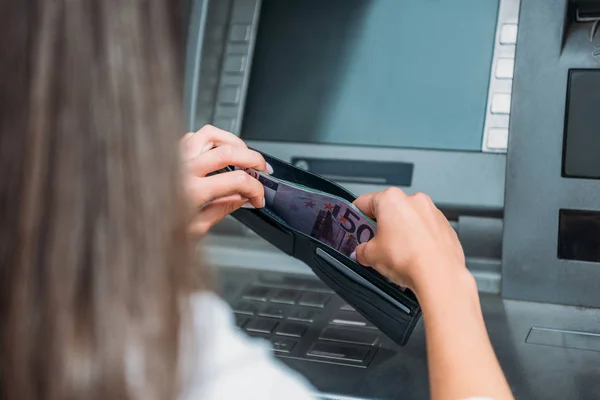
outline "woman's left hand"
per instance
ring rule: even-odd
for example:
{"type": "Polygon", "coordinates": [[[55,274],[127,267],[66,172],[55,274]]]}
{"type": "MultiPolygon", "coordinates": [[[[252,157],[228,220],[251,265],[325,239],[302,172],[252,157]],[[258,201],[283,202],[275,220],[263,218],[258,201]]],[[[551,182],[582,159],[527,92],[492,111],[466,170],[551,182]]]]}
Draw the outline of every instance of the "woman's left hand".
{"type": "Polygon", "coordinates": [[[227,215],[241,207],[258,208],[264,207],[264,188],[258,181],[243,171],[233,171],[211,176],[206,175],[231,165],[246,168],[251,168],[265,172],[271,173],[272,169],[258,152],[248,149],[245,143],[235,135],[212,126],[207,125],[195,133],[188,133],[181,141],[181,153],[185,168],[184,185],[188,199],[199,211],[188,228],[193,235],[203,235],[213,226],[220,221],[227,215]]]}

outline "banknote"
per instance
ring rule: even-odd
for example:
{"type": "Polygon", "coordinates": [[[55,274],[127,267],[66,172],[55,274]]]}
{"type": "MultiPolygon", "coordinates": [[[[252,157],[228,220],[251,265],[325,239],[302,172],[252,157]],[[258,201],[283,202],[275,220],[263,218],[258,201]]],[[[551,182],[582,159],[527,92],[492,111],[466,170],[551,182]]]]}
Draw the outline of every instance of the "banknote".
{"type": "Polygon", "coordinates": [[[245,169],[246,172],[261,182],[265,189],[265,212],[281,222],[330,246],[348,256],[352,253],[359,244],[364,243],[373,238],[376,232],[376,223],[365,215],[351,203],[337,196],[273,177],[273,176],[251,169],[245,169]]]}

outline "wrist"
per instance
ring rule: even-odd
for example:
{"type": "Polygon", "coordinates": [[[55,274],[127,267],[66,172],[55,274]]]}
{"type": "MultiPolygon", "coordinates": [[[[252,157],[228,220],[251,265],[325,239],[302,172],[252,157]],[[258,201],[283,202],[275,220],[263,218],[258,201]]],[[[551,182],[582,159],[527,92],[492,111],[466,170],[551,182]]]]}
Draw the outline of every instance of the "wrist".
{"type": "Polygon", "coordinates": [[[479,299],[477,285],[475,280],[471,273],[466,269],[464,265],[454,266],[449,266],[443,269],[448,273],[432,275],[418,279],[414,282],[414,290],[424,314],[426,314],[431,310],[437,310],[448,309],[448,307],[458,307],[462,308],[470,304],[479,307],[479,299]]]}

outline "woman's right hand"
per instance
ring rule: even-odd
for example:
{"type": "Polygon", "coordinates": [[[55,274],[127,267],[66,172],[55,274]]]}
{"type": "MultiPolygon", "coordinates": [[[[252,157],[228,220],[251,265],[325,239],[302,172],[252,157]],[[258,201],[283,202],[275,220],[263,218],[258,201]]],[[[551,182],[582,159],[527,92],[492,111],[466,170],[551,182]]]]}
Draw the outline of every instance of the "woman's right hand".
{"type": "Polygon", "coordinates": [[[465,264],[464,254],[456,233],[447,220],[426,194],[418,193],[409,196],[397,188],[390,188],[384,191],[363,195],[353,203],[365,214],[377,220],[377,234],[369,242],[359,245],[356,250],[356,259],[360,264],[373,268],[397,284],[410,288],[419,296],[423,283],[433,283],[432,279],[436,277],[445,280],[468,274],[465,264]]]}
{"type": "Polygon", "coordinates": [[[391,188],[381,192],[364,195],[355,200],[355,205],[366,214],[377,219],[377,232],[374,238],[356,248],[356,260],[363,265],[372,267],[399,285],[412,289],[417,296],[422,310],[426,334],[431,399],[490,398],[512,400],[513,396],[496,357],[487,334],[474,278],[466,268],[464,254],[456,233],[442,213],[438,210],[429,197],[421,193],[408,196],[399,189],[391,188]]]}

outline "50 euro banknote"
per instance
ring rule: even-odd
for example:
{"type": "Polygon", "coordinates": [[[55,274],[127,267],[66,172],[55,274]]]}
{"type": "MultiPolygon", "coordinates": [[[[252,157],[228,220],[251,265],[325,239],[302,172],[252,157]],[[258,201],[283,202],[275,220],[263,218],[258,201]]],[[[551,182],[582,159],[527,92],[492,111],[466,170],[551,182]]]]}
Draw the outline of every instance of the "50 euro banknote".
{"type": "Polygon", "coordinates": [[[265,196],[265,212],[292,228],[310,236],[349,256],[359,244],[364,243],[373,238],[376,232],[376,223],[365,215],[351,203],[337,196],[273,177],[273,176],[251,169],[243,170],[256,179],[264,186],[265,196]]]}

